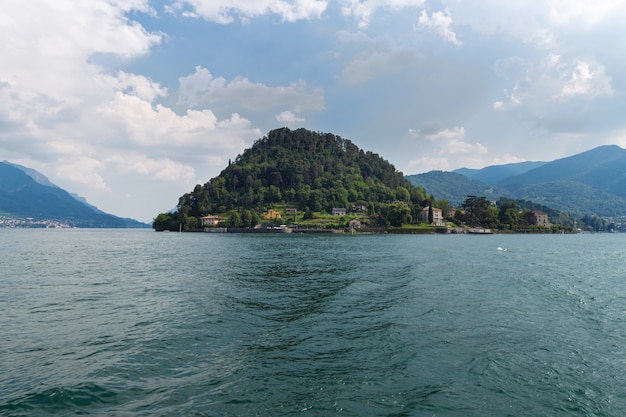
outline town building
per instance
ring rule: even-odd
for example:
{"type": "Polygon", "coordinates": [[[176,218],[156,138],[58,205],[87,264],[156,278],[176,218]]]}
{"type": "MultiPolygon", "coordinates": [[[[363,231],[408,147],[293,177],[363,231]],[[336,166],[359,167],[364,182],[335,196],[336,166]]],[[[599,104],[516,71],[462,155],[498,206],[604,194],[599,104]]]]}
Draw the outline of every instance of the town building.
{"type": "Polygon", "coordinates": [[[201,222],[202,226],[213,226],[217,225],[223,220],[220,216],[214,215],[209,215],[201,217],[201,222]]]}
{"type": "MultiPolygon", "coordinates": [[[[433,218],[433,222],[431,222],[437,226],[443,226],[445,225],[443,217],[442,211],[440,208],[432,207],[433,218]]],[[[422,209],[421,216],[421,221],[424,222],[429,222],[429,207],[426,207],[422,209]]]]}
{"type": "Polygon", "coordinates": [[[281,217],[281,213],[274,209],[268,209],[268,211],[264,213],[264,218],[267,219],[280,219],[281,217]]]}
{"type": "Polygon", "coordinates": [[[548,214],[545,213],[540,211],[532,211],[532,213],[535,217],[536,221],[536,225],[544,227],[550,227],[551,226],[548,219],[548,214]]]}
{"type": "Polygon", "coordinates": [[[352,219],[354,220],[350,220],[349,225],[348,225],[350,229],[360,229],[362,225],[362,223],[361,221],[357,219],[352,219]]]}

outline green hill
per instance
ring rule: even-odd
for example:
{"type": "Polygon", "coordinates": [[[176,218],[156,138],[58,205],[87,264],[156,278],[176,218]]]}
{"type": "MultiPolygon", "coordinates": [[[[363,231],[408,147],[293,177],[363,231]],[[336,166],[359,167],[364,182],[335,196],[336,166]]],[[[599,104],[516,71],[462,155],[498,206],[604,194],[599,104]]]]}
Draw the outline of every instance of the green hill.
{"type": "Polygon", "coordinates": [[[241,225],[255,225],[267,209],[277,207],[291,207],[305,213],[329,212],[334,208],[366,207],[369,214],[382,222],[399,223],[389,218],[395,215],[391,212],[401,205],[403,211],[410,210],[405,220],[417,219],[423,203],[427,198],[423,188],[414,186],[391,164],[375,153],[363,151],[350,141],[329,133],[320,133],[303,129],[293,130],[282,128],[270,132],[247,149],[233,161],[218,175],[203,185],[197,185],[193,191],[180,197],[176,212],[159,214],[153,225],[154,229],[178,229],[181,222],[187,227],[196,226],[199,218],[206,215],[232,215],[231,219],[239,216],[241,225]]]}

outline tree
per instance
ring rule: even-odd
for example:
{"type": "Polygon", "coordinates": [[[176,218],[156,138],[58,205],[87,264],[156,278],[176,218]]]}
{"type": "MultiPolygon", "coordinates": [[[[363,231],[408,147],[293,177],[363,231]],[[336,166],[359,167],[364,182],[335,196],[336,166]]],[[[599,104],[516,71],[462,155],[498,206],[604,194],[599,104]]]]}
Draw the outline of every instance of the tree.
{"type": "Polygon", "coordinates": [[[249,210],[245,209],[241,211],[240,219],[241,217],[241,221],[240,223],[242,227],[250,227],[252,228],[256,226],[259,222],[259,217],[257,213],[253,210],[249,210]]]}
{"type": "Polygon", "coordinates": [[[318,189],[314,189],[316,190],[311,191],[310,196],[308,203],[309,208],[310,207],[312,211],[317,212],[321,211],[322,210],[325,203],[324,197],[322,191],[318,189]]]}
{"type": "Polygon", "coordinates": [[[429,224],[432,224],[434,221],[434,217],[432,203],[429,203],[428,208],[428,220],[429,224]]]}
{"type": "Polygon", "coordinates": [[[269,187],[269,191],[266,197],[268,202],[280,202],[282,199],[282,195],[279,187],[275,186],[276,185],[272,185],[269,187]]]}
{"type": "Polygon", "coordinates": [[[501,225],[501,227],[507,227],[510,229],[514,229],[520,225],[523,220],[520,211],[518,210],[516,201],[507,199],[501,199],[499,203],[497,218],[501,225]]]}
{"type": "Polygon", "coordinates": [[[526,210],[522,213],[522,217],[527,225],[537,225],[537,219],[535,214],[530,210],[526,210]]]}
{"type": "Polygon", "coordinates": [[[484,197],[468,196],[463,206],[464,213],[463,220],[471,226],[493,227],[495,221],[495,216],[489,201],[484,197]]]}
{"type": "Polygon", "coordinates": [[[434,206],[440,208],[442,211],[442,216],[445,218],[449,217],[451,206],[448,200],[439,200],[435,201],[434,206]]]}
{"type": "Polygon", "coordinates": [[[408,202],[410,201],[411,197],[409,192],[407,188],[401,186],[397,186],[399,187],[396,187],[396,199],[401,201],[408,202]]]}
{"type": "Polygon", "coordinates": [[[388,205],[384,217],[389,223],[391,225],[395,227],[400,227],[404,224],[411,223],[412,220],[410,207],[405,203],[395,203],[388,205]]]}
{"type": "Polygon", "coordinates": [[[173,218],[169,214],[163,213],[159,213],[153,222],[152,227],[154,230],[159,231],[170,230],[170,226],[172,222],[173,218]]]}
{"type": "Polygon", "coordinates": [[[241,227],[241,217],[239,213],[237,212],[232,212],[229,216],[227,225],[229,226],[227,227],[241,227]]]}
{"type": "Polygon", "coordinates": [[[187,221],[185,225],[185,230],[190,230],[197,229],[199,226],[198,218],[193,216],[187,218],[187,221]]]}
{"type": "Polygon", "coordinates": [[[514,229],[519,225],[521,218],[520,212],[515,208],[509,208],[504,211],[500,217],[501,224],[508,224],[510,229],[514,229]]]}

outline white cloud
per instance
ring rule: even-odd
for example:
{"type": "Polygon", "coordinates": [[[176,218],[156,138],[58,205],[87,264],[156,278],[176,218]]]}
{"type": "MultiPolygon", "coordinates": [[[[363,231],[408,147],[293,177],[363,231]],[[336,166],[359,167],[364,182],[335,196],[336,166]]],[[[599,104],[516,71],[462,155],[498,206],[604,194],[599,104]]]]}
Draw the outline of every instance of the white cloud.
{"type": "Polygon", "coordinates": [[[0,68],[0,78],[11,82],[16,88],[33,90],[41,94],[68,99],[83,95],[92,78],[100,70],[89,61],[94,54],[111,54],[123,57],[136,57],[146,54],[152,46],[160,43],[163,35],[148,32],[139,24],[128,19],[125,14],[132,10],[143,12],[148,10],[147,1],[117,2],[98,0],[86,2],[51,1],[34,0],[27,2],[10,2],[3,5],[4,24],[0,25],[0,54],[3,58],[3,64],[0,68]]]}
{"type": "Polygon", "coordinates": [[[494,158],[491,163],[493,165],[499,165],[517,163],[527,161],[524,159],[507,153],[499,157],[494,158]]]}
{"type": "Polygon", "coordinates": [[[219,121],[211,110],[187,110],[183,116],[179,115],[169,108],[160,104],[154,105],[138,97],[128,95],[118,92],[110,103],[100,109],[100,114],[114,129],[108,133],[107,140],[114,141],[118,137],[123,137],[137,148],[151,148],[153,152],[161,149],[164,153],[173,148],[184,148],[186,152],[193,155],[201,149],[208,153],[232,152],[240,150],[246,145],[241,136],[248,137],[259,132],[251,127],[250,121],[234,113],[229,119],[219,121]]]}
{"type": "Polygon", "coordinates": [[[554,41],[554,32],[549,18],[550,0],[529,0],[522,2],[506,2],[495,0],[485,0],[469,2],[462,0],[443,0],[444,5],[455,15],[455,23],[460,26],[467,26],[476,32],[490,36],[497,36],[507,40],[513,40],[525,43],[532,43],[544,46],[552,45],[554,41]]]}
{"type": "Polygon", "coordinates": [[[429,17],[427,12],[423,10],[418,21],[418,26],[423,29],[429,29],[433,30],[446,41],[458,46],[462,43],[457,39],[456,34],[451,28],[453,22],[448,8],[444,11],[435,12],[429,17]]]}
{"type": "Polygon", "coordinates": [[[426,172],[434,170],[442,170],[446,171],[452,169],[453,169],[450,162],[448,158],[444,157],[436,156],[434,157],[430,156],[426,156],[418,159],[409,161],[409,166],[413,169],[419,172],[426,172]]]}
{"type": "Polygon", "coordinates": [[[305,121],[305,119],[297,116],[293,113],[290,111],[284,111],[276,115],[276,120],[280,122],[283,122],[289,124],[297,123],[301,123],[305,121]]]}
{"type": "Polygon", "coordinates": [[[179,78],[179,104],[192,106],[216,104],[224,105],[229,104],[252,111],[266,111],[272,108],[288,108],[295,112],[308,110],[317,111],[324,109],[324,95],[322,89],[316,88],[310,91],[305,80],[285,86],[272,87],[259,83],[255,83],[243,77],[238,77],[228,83],[223,77],[215,77],[205,68],[198,66],[193,74],[179,78]]]}
{"type": "Polygon", "coordinates": [[[585,96],[589,98],[593,98],[601,96],[609,96],[613,94],[613,89],[611,85],[611,79],[606,75],[604,66],[582,61],[578,61],[574,68],[569,70],[570,77],[563,88],[560,97],[564,99],[574,96],[585,96]]]}
{"type": "Polygon", "coordinates": [[[57,163],[56,176],[61,179],[94,188],[96,190],[109,192],[111,191],[100,173],[104,168],[104,164],[100,161],[93,158],[85,157],[77,157],[75,158],[61,158],[57,163]]]}
{"type": "Polygon", "coordinates": [[[419,130],[415,129],[410,129],[409,134],[414,137],[418,138],[422,138],[427,140],[437,147],[439,154],[448,154],[471,153],[482,154],[487,153],[487,148],[479,143],[472,144],[464,142],[465,136],[465,128],[461,127],[455,127],[451,129],[436,129],[437,124],[430,124],[419,130]]]}
{"type": "MultiPolygon", "coordinates": [[[[120,196],[132,194],[144,199],[155,183],[169,182],[171,193],[198,180],[195,176],[207,176],[222,165],[225,159],[243,150],[249,142],[261,136],[261,132],[247,119],[234,112],[219,118],[208,108],[174,110],[163,103],[168,102],[168,89],[148,76],[124,71],[109,72],[97,62],[124,62],[143,56],[165,36],[160,33],[150,33],[136,21],[130,20],[130,12],[154,15],[146,0],[97,0],[82,2],[32,0],[28,2],[9,2],[0,12],[0,54],[3,58],[0,68],[0,148],[7,159],[31,161],[63,188],[83,195],[99,207],[113,209],[119,215],[129,204],[118,205],[120,196]],[[120,178],[121,174],[134,175],[142,187],[120,178]]],[[[302,84],[282,88],[292,92],[290,107],[295,110],[297,101],[304,97],[315,103],[320,90],[309,92],[302,84]]],[[[138,203],[137,212],[152,209],[138,203]]],[[[249,87],[242,82],[238,86],[249,87]]]]}
{"type": "Polygon", "coordinates": [[[425,4],[425,0],[342,0],[342,12],[344,16],[353,17],[357,19],[360,28],[367,28],[371,21],[373,14],[379,9],[388,9],[392,11],[398,11],[409,7],[417,8],[425,4]]]}
{"type": "Polygon", "coordinates": [[[190,17],[201,18],[223,24],[232,23],[238,16],[244,23],[252,18],[270,14],[279,16],[283,21],[292,22],[300,20],[309,20],[319,18],[327,7],[327,1],[322,0],[202,0],[178,0],[170,10],[175,11],[182,11],[183,15],[190,17]]]}
{"type": "MultiPolygon", "coordinates": [[[[515,57],[516,69],[511,69],[512,65],[500,62],[496,64],[496,73],[514,83],[512,88],[504,91],[504,98],[494,102],[493,107],[497,110],[511,109],[522,106],[531,107],[537,111],[548,112],[559,110],[559,102],[565,102],[575,98],[591,100],[601,97],[611,96],[614,92],[611,79],[607,74],[604,66],[592,60],[573,59],[568,61],[559,55],[550,54],[538,63],[534,63],[515,57]],[[508,72],[503,70],[504,66],[508,68],[508,72]]],[[[511,64],[512,60],[502,60],[511,64]]]]}
{"type": "Polygon", "coordinates": [[[548,48],[567,44],[572,33],[580,33],[598,28],[606,29],[608,24],[618,30],[624,26],[622,17],[626,15],[626,3],[622,0],[600,0],[591,2],[564,0],[528,0],[521,2],[517,1],[484,0],[470,2],[463,0],[443,0],[442,2],[454,15],[456,25],[470,27],[473,31],[490,36],[497,36],[505,40],[512,40],[548,48]]]}
{"type": "Polygon", "coordinates": [[[122,91],[153,103],[156,98],[167,96],[167,89],[163,87],[158,83],[154,82],[146,77],[134,74],[130,74],[120,71],[114,81],[117,84],[115,89],[122,91]]]}
{"type": "Polygon", "coordinates": [[[553,0],[546,3],[549,10],[550,21],[557,25],[578,25],[591,26],[599,24],[605,19],[610,18],[616,14],[624,13],[626,5],[623,0],[601,0],[593,2],[562,0],[553,0]]]}
{"type": "Polygon", "coordinates": [[[4,58],[0,69],[0,122],[6,129],[0,130],[0,142],[4,149],[13,148],[22,154],[48,160],[64,156],[93,156],[93,140],[98,137],[102,122],[91,116],[95,107],[110,99],[116,90],[123,90],[149,100],[166,95],[166,90],[146,77],[120,72],[115,77],[107,74],[91,61],[96,54],[109,54],[126,58],[144,55],[161,40],[162,35],[148,32],[136,22],[129,20],[125,14],[131,11],[147,13],[151,11],[147,1],[135,0],[121,2],[101,0],[87,2],[49,1],[34,0],[27,2],[10,2],[4,5],[0,22],[0,54],[4,58]]]}
{"type": "Polygon", "coordinates": [[[468,143],[465,139],[466,133],[463,127],[444,128],[438,123],[430,123],[425,125],[420,129],[409,129],[409,135],[415,138],[424,140],[421,145],[422,153],[426,153],[427,155],[415,160],[411,160],[409,164],[412,168],[419,169],[423,172],[435,169],[444,170],[450,169],[454,162],[458,166],[466,164],[475,165],[483,161],[488,149],[480,143],[468,143]]]}
{"type": "Polygon", "coordinates": [[[198,182],[194,168],[175,161],[169,158],[151,158],[146,155],[137,153],[125,153],[123,154],[117,154],[106,158],[106,163],[112,165],[119,172],[126,175],[132,174],[159,180],[190,185],[198,182]]]}

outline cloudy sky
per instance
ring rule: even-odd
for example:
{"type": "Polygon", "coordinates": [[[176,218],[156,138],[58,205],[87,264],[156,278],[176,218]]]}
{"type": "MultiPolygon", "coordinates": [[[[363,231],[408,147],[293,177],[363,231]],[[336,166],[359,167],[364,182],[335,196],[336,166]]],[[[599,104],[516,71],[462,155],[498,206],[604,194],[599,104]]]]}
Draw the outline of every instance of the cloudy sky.
{"type": "Polygon", "coordinates": [[[552,160],[611,143],[626,147],[626,1],[525,0],[521,1],[474,0],[6,0],[0,11],[0,159],[37,169],[62,188],[81,195],[106,212],[149,222],[159,213],[174,208],[181,194],[219,174],[226,164],[270,130],[283,126],[335,133],[381,155],[406,174],[533,160],[552,160]]]}

